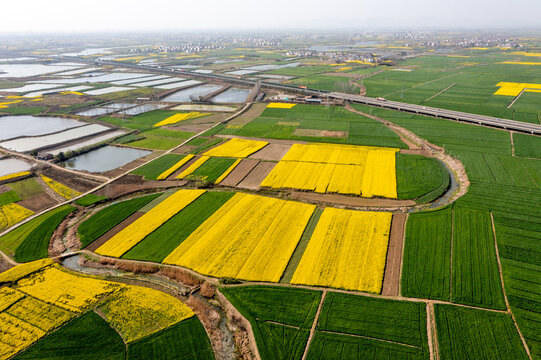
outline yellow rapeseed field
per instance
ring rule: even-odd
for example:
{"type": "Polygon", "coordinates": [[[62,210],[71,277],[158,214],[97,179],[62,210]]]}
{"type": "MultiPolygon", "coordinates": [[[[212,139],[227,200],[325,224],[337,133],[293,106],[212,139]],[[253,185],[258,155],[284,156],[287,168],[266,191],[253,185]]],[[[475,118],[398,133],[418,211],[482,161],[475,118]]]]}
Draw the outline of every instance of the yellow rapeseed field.
{"type": "Polygon", "coordinates": [[[493,94],[495,95],[514,96],[518,96],[522,91],[529,92],[539,92],[541,89],[541,84],[522,83],[504,82],[500,82],[496,86],[501,87],[493,94]]]}
{"type": "Polygon", "coordinates": [[[97,306],[102,310],[110,324],[120,332],[124,340],[131,342],[161,330],[195,315],[191,309],[175,298],[156,290],[106,281],[93,277],[73,273],[61,267],[49,258],[17,266],[1,274],[0,282],[13,282],[12,288],[6,287],[0,288],[0,359],[6,359],[26,348],[77,315],[97,306]]]}
{"type": "Polygon", "coordinates": [[[104,296],[112,293],[124,286],[122,285],[101,280],[94,278],[74,275],[62,269],[55,264],[18,281],[14,288],[22,292],[45,302],[56,305],[73,312],[79,313],[97,304],[100,299],[104,296]]]}
{"type": "Polygon", "coordinates": [[[208,156],[202,156],[198,159],[186,169],[182,172],[176,177],[178,179],[182,179],[194,172],[197,169],[211,157],[208,156]]]}
{"type": "Polygon", "coordinates": [[[216,179],[215,184],[218,184],[226,178],[235,168],[242,160],[243,159],[237,159],[225,172],[216,179]]]}
{"type": "Polygon", "coordinates": [[[17,204],[13,203],[9,203],[0,207],[0,230],[7,228],[15,224],[33,214],[33,212],[17,204]]]}
{"type": "Polygon", "coordinates": [[[62,184],[43,175],[41,175],[42,180],[54,191],[61,196],[68,200],[74,197],[81,195],[81,193],[66,186],[62,184]]]}
{"type": "Polygon", "coordinates": [[[148,235],[180,211],[205,192],[205,190],[179,190],[146,213],[134,222],[114,236],[104,244],[97,249],[96,253],[106,256],[120,257],[148,235]]]}
{"type": "Polygon", "coordinates": [[[233,138],[225,143],[210,150],[206,151],[203,155],[209,156],[222,157],[244,158],[258,151],[267,145],[269,142],[252,140],[245,139],[233,138]]]}
{"type": "Polygon", "coordinates": [[[396,153],[399,149],[358,146],[327,144],[294,144],[288,152],[261,183],[261,187],[298,189],[326,193],[352,194],[367,197],[379,196],[389,198],[397,198],[396,181],[396,153]]]}
{"type": "Polygon", "coordinates": [[[173,297],[156,290],[142,287],[128,285],[103,306],[101,308],[108,322],[121,334],[123,339],[129,343],[166,328],[172,325],[195,315],[193,311],[187,306],[173,297]]]}
{"type": "Polygon", "coordinates": [[[55,264],[54,260],[47,258],[41,259],[19,265],[1,273],[0,274],[0,283],[5,282],[14,282],[30,274],[48,266],[55,264]]]}
{"type": "Polygon", "coordinates": [[[195,112],[191,112],[187,113],[178,113],[167,118],[153,125],[154,127],[158,127],[168,125],[174,124],[178,122],[196,118],[208,115],[210,115],[210,113],[195,112]]]}
{"type": "Polygon", "coordinates": [[[499,62],[496,64],[502,64],[519,65],[526,65],[537,66],[541,65],[541,62],[529,62],[511,61],[505,61],[503,62],[499,62]]]}
{"type": "Polygon", "coordinates": [[[7,359],[46,335],[46,332],[26,322],[4,312],[0,313],[0,359],[7,359]]]}
{"type": "Polygon", "coordinates": [[[23,172],[19,172],[6,175],[0,177],[0,181],[3,181],[19,177],[25,176],[30,174],[30,172],[26,171],[21,171],[23,172]]]}
{"type": "Polygon", "coordinates": [[[0,289],[0,312],[4,311],[7,308],[25,296],[24,294],[16,290],[7,287],[3,287],[1,288],[0,289]]]}
{"type": "Polygon", "coordinates": [[[192,269],[200,273],[216,277],[228,277],[248,280],[278,282],[282,275],[316,206],[241,193],[237,193],[197,229],[165,259],[164,263],[179,265],[192,269]]]}
{"type": "Polygon", "coordinates": [[[24,299],[20,300],[13,305],[6,311],[7,313],[25,321],[39,328],[48,332],[58,327],[74,317],[74,314],[57,306],[49,304],[31,297],[25,297],[24,299]]]}
{"type": "Polygon", "coordinates": [[[272,102],[267,105],[267,108],[274,108],[285,109],[289,109],[293,108],[296,104],[286,103],[280,103],[272,102]]]}
{"type": "Polygon", "coordinates": [[[164,180],[166,179],[173,173],[193,158],[194,156],[193,154],[189,154],[184,157],[170,168],[165,171],[157,177],[157,180],[164,180]]]}
{"type": "Polygon", "coordinates": [[[367,212],[327,208],[323,212],[299,264],[293,276],[291,283],[298,284],[325,286],[376,293],[380,293],[383,279],[392,214],[381,212],[367,212]]]}

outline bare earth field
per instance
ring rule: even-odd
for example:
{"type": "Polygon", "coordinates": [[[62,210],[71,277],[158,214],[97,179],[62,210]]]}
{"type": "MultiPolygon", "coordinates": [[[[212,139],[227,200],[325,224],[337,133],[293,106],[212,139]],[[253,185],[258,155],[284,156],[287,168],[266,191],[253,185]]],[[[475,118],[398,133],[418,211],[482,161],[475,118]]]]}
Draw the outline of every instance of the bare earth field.
{"type": "Polygon", "coordinates": [[[407,218],[407,214],[399,213],[395,213],[392,218],[388,249],[383,282],[382,295],[395,296],[399,296],[399,289],[403,248],[405,226],[407,218]]]}
{"type": "Polygon", "coordinates": [[[220,184],[224,186],[236,186],[256,167],[259,161],[252,159],[243,159],[235,168],[220,184]]]}
{"type": "Polygon", "coordinates": [[[266,146],[257,152],[249,156],[249,158],[262,160],[273,161],[278,161],[282,159],[285,154],[289,151],[291,145],[287,144],[270,143],[266,146]]]}
{"type": "Polygon", "coordinates": [[[243,188],[253,190],[257,190],[264,179],[271,171],[277,163],[269,162],[261,162],[236,186],[243,188]]]}

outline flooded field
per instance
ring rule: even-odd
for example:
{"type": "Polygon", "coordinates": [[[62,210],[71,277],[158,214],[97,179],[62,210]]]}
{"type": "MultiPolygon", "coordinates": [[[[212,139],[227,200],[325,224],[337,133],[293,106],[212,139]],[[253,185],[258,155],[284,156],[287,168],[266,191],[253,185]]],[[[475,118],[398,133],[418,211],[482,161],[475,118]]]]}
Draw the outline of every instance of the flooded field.
{"type": "Polygon", "coordinates": [[[215,96],[210,100],[216,103],[241,103],[245,102],[250,93],[250,90],[246,89],[233,88],[229,88],[229,89],[215,96]]]}
{"type": "Polygon", "coordinates": [[[134,88],[128,87],[112,86],[110,87],[102,88],[94,90],[86,91],[85,94],[90,95],[101,95],[122,91],[131,90],[134,88]]]}
{"type": "Polygon", "coordinates": [[[24,137],[0,142],[0,146],[12,150],[19,152],[26,152],[40,149],[45,147],[49,147],[58,144],[99,133],[109,130],[110,128],[97,124],[92,124],[75,128],[52,134],[33,137],[24,137]]]}
{"type": "Polygon", "coordinates": [[[188,80],[186,81],[182,81],[169,84],[154,86],[154,88],[166,90],[178,88],[182,88],[202,83],[201,81],[193,80],[188,80]]]}
{"type": "Polygon", "coordinates": [[[27,84],[23,86],[15,88],[11,88],[4,90],[7,91],[12,92],[21,93],[40,90],[44,90],[62,87],[63,86],[65,85],[60,84],[46,84],[37,83],[33,84],[27,84]]]}
{"type": "Polygon", "coordinates": [[[11,158],[5,159],[0,159],[0,177],[6,175],[19,172],[26,171],[31,169],[31,164],[25,161],[17,159],[11,158]]]}
{"type": "Polygon", "coordinates": [[[118,85],[129,85],[135,83],[160,79],[166,78],[169,76],[163,75],[149,75],[144,77],[125,79],[127,80],[122,80],[111,82],[111,84],[118,85]]]}
{"type": "Polygon", "coordinates": [[[0,78],[13,77],[28,77],[64,71],[71,70],[84,67],[84,65],[79,64],[75,65],[71,64],[62,64],[60,63],[52,65],[34,64],[13,64],[0,64],[0,78]]]}
{"type": "Polygon", "coordinates": [[[139,158],[147,155],[151,153],[151,151],[122,147],[110,146],[106,146],[75,157],[59,164],[67,169],[82,170],[92,172],[104,172],[115,169],[139,158]]]}
{"type": "Polygon", "coordinates": [[[163,99],[163,101],[170,102],[191,102],[193,98],[194,100],[201,96],[205,96],[218,90],[222,87],[221,85],[209,84],[206,84],[198,86],[189,89],[181,90],[163,99]]]}
{"type": "Polygon", "coordinates": [[[57,132],[76,127],[86,125],[87,123],[71,119],[56,117],[45,117],[25,115],[18,116],[6,116],[0,117],[0,141],[22,136],[37,136],[57,132]]]}
{"type": "Polygon", "coordinates": [[[166,105],[154,104],[147,104],[145,105],[141,105],[125,110],[121,111],[120,114],[133,116],[145,113],[151,111],[163,108],[166,105]]]}
{"type": "Polygon", "coordinates": [[[137,82],[139,83],[132,84],[132,86],[141,87],[148,87],[152,86],[161,85],[169,83],[176,82],[182,79],[172,78],[166,78],[164,79],[160,79],[142,82],[137,82]]]}
{"type": "Polygon", "coordinates": [[[80,142],[67,146],[59,148],[49,151],[47,151],[53,155],[56,155],[61,152],[65,152],[72,151],[84,148],[116,137],[124,134],[127,132],[120,130],[116,131],[108,132],[108,133],[80,142]]]}

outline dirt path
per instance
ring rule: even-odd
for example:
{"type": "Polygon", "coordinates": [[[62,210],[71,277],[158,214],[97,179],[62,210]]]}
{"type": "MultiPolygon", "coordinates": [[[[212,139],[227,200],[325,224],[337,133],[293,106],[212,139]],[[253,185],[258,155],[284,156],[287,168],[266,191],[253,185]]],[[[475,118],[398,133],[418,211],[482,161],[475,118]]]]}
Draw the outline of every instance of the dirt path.
{"type": "Polygon", "coordinates": [[[514,138],[513,134],[515,134],[511,131],[509,132],[510,134],[510,138],[511,146],[512,156],[515,156],[515,149],[514,138]]]}
{"type": "Polygon", "coordinates": [[[430,301],[426,302],[427,324],[427,333],[429,350],[430,356],[430,360],[439,360],[440,358],[439,353],[439,349],[437,337],[437,327],[435,321],[434,304],[430,301]]]}
{"type": "Polygon", "coordinates": [[[408,214],[393,214],[386,261],[382,290],[382,295],[397,296],[400,294],[400,280],[402,259],[405,227],[408,214]]]}
{"type": "Polygon", "coordinates": [[[531,355],[530,350],[524,337],[516,321],[516,319],[513,313],[509,303],[505,287],[503,274],[502,267],[500,259],[496,233],[493,214],[492,212],[490,213],[492,229],[493,232],[495,249],[497,262],[498,262],[499,272],[500,279],[507,311],[510,315],[522,341],[524,347],[527,353],[530,360],[532,359],[531,355]]]}
{"type": "Polygon", "coordinates": [[[424,100],[423,103],[429,101],[438,96],[452,87],[457,83],[455,82],[456,83],[452,83],[451,85],[440,91],[434,95],[424,100]]]}
{"type": "Polygon", "coordinates": [[[311,328],[309,337],[303,355],[302,360],[306,360],[309,348],[313,338],[319,319],[319,318],[321,311],[327,292],[327,290],[324,290],[319,305],[311,328]]]}
{"type": "Polygon", "coordinates": [[[432,83],[451,77],[461,74],[463,73],[461,72],[457,72],[459,73],[456,73],[445,76],[422,83],[415,85],[406,89],[397,90],[390,93],[384,95],[383,97],[385,97],[404,91],[406,91],[419,87],[432,83]]]}

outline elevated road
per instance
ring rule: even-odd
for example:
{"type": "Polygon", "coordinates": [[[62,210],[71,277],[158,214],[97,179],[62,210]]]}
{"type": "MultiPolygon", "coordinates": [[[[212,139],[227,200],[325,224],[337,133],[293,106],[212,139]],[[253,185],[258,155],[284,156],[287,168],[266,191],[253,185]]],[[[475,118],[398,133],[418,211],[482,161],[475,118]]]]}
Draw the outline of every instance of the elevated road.
{"type": "Polygon", "coordinates": [[[325,97],[342,101],[346,101],[400,111],[463,122],[496,128],[532,134],[535,135],[541,135],[541,125],[488,116],[443,109],[394,101],[336,92],[329,92],[315,89],[301,88],[295,86],[242,79],[238,77],[214,74],[203,74],[190,71],[182,71],[166,68],[159,68],[155,66],[132,64],[115,61],[102,61],[82,59],[77,57],[63,57],[64,60],[76,61],[98,65],[108,65],[119,67],[135,69],[153,73],[197,79],[213,82],[220,82],[238,86],[251,87],[258,86],[262,89],[290,92],[311,96],[325,97]]]}

